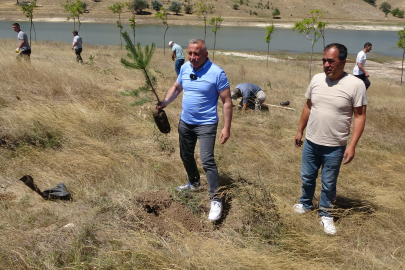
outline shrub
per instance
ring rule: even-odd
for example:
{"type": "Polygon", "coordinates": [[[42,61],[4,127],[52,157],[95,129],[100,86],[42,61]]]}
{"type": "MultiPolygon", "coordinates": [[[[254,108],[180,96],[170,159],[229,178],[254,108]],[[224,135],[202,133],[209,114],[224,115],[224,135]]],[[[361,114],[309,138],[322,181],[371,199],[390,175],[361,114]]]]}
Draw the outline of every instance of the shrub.
{"type": "Polygon", "coordinates": [[[255,10],[252,14],[257,16],[258,14],[255,10]]]}
{"type": "Polygon", "coordinates": [[[156,0],[154,0],[151,2],[152,8],[152,9],[156,11],[156,12],[160,12],[160,10],[163,5],[160,1],[156,0]]]}
{"type": "Polygon", "coordinates": [[[234,10],[238,10],[239,9],[239,5],[238,4],[234,4],[233,7],[234,10]]]}
{"type": "Polygon", "coordinates": [[[181,2],[176,1],[172,1],[170,6],[169,7],[169,11],[175,12],[176,16],[181,10],[182,5],[181,2]]]}
{"type": "Polygon", "coordinates": [[[376,6],[376,0],[364,0],[365,2],[371,5],[376,6]]]}
{"type": "Polygon", "coordinates": [[[396,8],[390,12],[393,16],[397,16],[399,11],[400,11],[399,8],[396,8]]]}
{"type": "Polygon", "coordinates": [[[400,10],[399,12],[398,10],[397,17],[400,18],[404,18],[404,10],[400,10]]]}
{"type": "Polygon", "coordinates": [[[184,12],[187,14],[192,14],[193,12],[193,8],[191,4],[191,0],[185,0],[184,7],[184,12]]]}
{"type": "Polygon", "coordinates": [[[145,1],[147,0],[133,0],[133,2],[131,4],[131,9],[135,10],[138,14],[141,14],[143,9],[149,8],[149,6],[148,2],[145,1]]]}
{"type": "Polygon", "coordinates": [[[278,17],[276,16],[280,15],[280,12],[278,8],[275,8],[275,9],[272,13],[273,18],[278,17]]]}
{"type": "Polygon", "coordinates": [[[387,17],[387,14],[390,13],[391,9],[391,5],[387,2],[382,2],[379,8],[379,9],[384,12],[386,17],[387,17]]]}

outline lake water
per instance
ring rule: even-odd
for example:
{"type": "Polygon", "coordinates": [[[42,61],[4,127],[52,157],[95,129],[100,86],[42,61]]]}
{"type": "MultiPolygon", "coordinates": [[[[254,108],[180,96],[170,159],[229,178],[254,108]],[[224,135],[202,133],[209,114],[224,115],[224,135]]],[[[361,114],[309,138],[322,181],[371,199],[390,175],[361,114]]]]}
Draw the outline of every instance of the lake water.
{"type": "MultiPolygon", "coordinates": [[[[365,42],[370,41],[373,45],[373,49],[371,55],[375,53],[397,57],[402,57],[403,50],[396,47],[397,38],[396,31],[337,30],[339,29],[327,29],[325,33],[325,40],[326,44],[337,42],[343,44],[347,47],[350,54],[356,54],[362,49],[365,42]]],[[[216,49],[234,51],[267,51],[267,43],[263,40],[266,33],[264,28],[260,27],[233,27],[228,26],[220,28],[217,35],[216,49]]],[[[311,51],[310,41],[304,36],[295,32],[288,28],[275,28],[270,45],[270,52],[306,53],[311,51]]],[[[119,30],[115,24],[82,23],[80,31],[84,44],[113,45],[120,43],[119,36],[119,30]]],[[[73,28],[73,22],[36,22],[35,26],[37,34],[37,41],[46,40],[51,40],[71,43],[73,38],[71,32],[73,28]]],[[[204,27],[192,26],[170,26],[166,35],[166,47],[169,40],[173,40],[185,49],[189,40],[193,38],[204,38],[204,27]]],[[[140,42],[143,46],[154,42],[157,47],[163,48],[163,35],[166,27],[162,25],[140,25],[136,27],[136,42],[140,42]]],[[[6,21],[0,21],[0,38],[16,38],[17,34],[13,31],[11,26],[12,22],[6,21]]],[[[207,26],[207,35],[206,42],[209,49],[213,49],[214,41],[214,33],[207,26]]],[[[322,52],[323,43],[321,38],[314,46],[314,52],[322,52]]],[[[21,27],[24,32],[29,34],[29,22],[20,22],[21,27]]],[[[124,25],[124,30],[132,33],[128,25],[124,25]]]]}

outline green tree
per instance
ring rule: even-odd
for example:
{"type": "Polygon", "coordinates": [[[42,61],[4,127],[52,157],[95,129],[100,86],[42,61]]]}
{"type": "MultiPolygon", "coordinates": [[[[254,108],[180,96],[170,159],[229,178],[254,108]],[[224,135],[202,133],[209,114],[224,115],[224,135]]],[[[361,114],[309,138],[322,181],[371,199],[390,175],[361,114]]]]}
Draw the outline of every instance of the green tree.
{"type": "Polygon", "coordinates": [[[280,15],[281,14],[278,8],[274,8],[276,9],[272,12],[273,19],[274,18],[280,15]]]}
{"type": "Polygon", "coordinates": [[[400,18],[404,18],[404,10],[400,10],[399,12],[398,10],[397,17],[400,18]]]}
{"type": "Polygon", "coordinates": [[[206,38],[206,34],[207,18],[208,14],[212,13],[214,8],[214,6],[210,4],[207,4],[204,0],[200,0],[202,1],[196,3],[196,11],[197,17],[202,19],[204,23],[204,42],[206,38]]]}
{"type": "Polygon", "coordinates": [[[126,5],[128,9],[129,9],[132,14],[132,16],[129,20],[130,24],[130,28],[132,29],[133,33],[133,44],[135,44],[135,38],[136,30],[135,32],[136,25],[136,21],[135,16],[137,12],[135,9],[135,5],[134,7],[133,2],[127,2],[126,5]]]}
{"type": "Polygon", "coordinates": [[[156,11],[156,12],[160,12],[161,7],[163,7],[163,4],[158,0],[154,0],[151,2],[152,8],[152,9],[156,11]]]}
{"type": "Polygon", "coordinates": [[[35,8],[37,7],[36,2],[38,0],[33,0],[32,2],[28,4],[27,2],[20,2],[19,5],[20,5],[23,12],[26,16],[26,17],[30,19],[30,45],[32,45],[31,42],[31,32],[32,28],[34,28],[35,38],[34,38],[36,42],[36,32],[35,27],[33,21],[33,13],[35,8]]]}
{"type": "Polygon", "coordinates": [[[70,0],[66,0],[66,4],[62,5],[64,7],[65,11],[69,13],[69,15],[67,18],[68,22],[72,17],[74,21],[74,30],[76,29],[75,24],[76,19],[77,19],[79,24],[78,33],[80,30],[81,24],[80,19],[80,15],[82,15],[87,5],[83,2],[79,0],[78,0],[75,2],[70,2],[70,0]]]}
{"type": "Polygon", "coordinates": [[[147,8],[149,8],[149,5],[147,1],[145,0],[133,0],[132,4],[131,2],[132,7],[136,12],[138,14],[142,14],[142,11],[147,8]]]}
{"type": "Polygon", "coordinates": [[[155,14],[155,18],[157,19],[161,19],[163,25],[166,25],[166,28],[164,34],[163,49],[164,47],[164,56],[165,54],[165,36],[167,31],[169,27],[168,22],[168,14],[166,10],[162,6],[161,8],[161,12],[155,14]]]}
{"type": "Polygon", "coordinates": [[[364,0],[365,2],[371,5],[376,6],[376,0],[364,0]]]}
{"type": "Polygon", "coordinates": [[[215,51],[216,41],[216,37],[217,33],[220,28],[221,24],[222,23],[224,19],[219,16],[220,17],[215,17],[211,18],[211,19],[209,23],[213,27],[212,31],[214,32],[214,45],[213,58],[213,62],[214,60],[215,51]]]}
{"type": "Polygon", "coordinates": [[[390,13],[391,9],[391,5],[387,2],[382,2],[379,8],[379,9],[385,13],[385,17],[387,17],[387,14],[390,13]]]}
{"type": "Polygon", "coordinates": [[[172,1],[170,6],[169,7],[169,11],[175,12],[175,13],[177,16],[180,11],[181,11],[182,3],[177,1],[172,1]]]}
{"type": "Polygon", "coordinates": [[[322,11],[318,9],[314,9],[316,10],[311,10],[310,13],[314,18],[314,14],[317,19],[317,23],[316,28],[318,30],[322,37],[323,41],[323,48],[325,48],[325,38],[324,33],[325,35],[326,22],[322,22],[320,19],[322,16],[322,11]]]}
{"type": "Polygon", "coordinates": [[[393,16],[397,16],[399,11],[400,11],[399,8],[396,8],[390,12],[393,16]]]}
{"type": "Polygon", "coordinates": [[[307,37],[307,39],[311,41],[311,55],[309,67],[309,80],[311,80],[311,71],[312,63],[313,49],[314,45],[322,36],[322,35],[317,27],[319,17],[315,16],[316,12],[311,13],[312,17],[310,18],[305,18],[300,22],[295,23],[294,27],[292,28],[293,32],[297,30],[299,34],[302,34],[307,37]]]}
{"type": "Polygon", "coordinates": [[[271,26],[267,26],[266,29],[266,35],[264,39],[267,44],[268,44],[267,59],[267,69],[268,67],[269,51],[269,49],[271,38],[272,33],[273,35],[274,29],[274,25],[272,24],[271,26]]]}
{"type": "Polygon", "coordinates": [[[403,76],[404,66],[405,48],[405,27],[404,29],[399,31],[397,34],[397,35],[399,38],[398,42],[396,44],[398,47],[403,49],[402,67],[401,80],[401,84],[402,86],[403,76]]]}
{"type": "Polygon", "coordinates": [[[121,35],[123,27],[121,23],[121,19],[120,16],[123,11],[123,9],[125,6],[125,4],[119,2],[112,5],[107,8],[112,11],[114,14],[118,14],[118,17],[117,26],[120,30],[120,35],[121,51],[122,49],[122,35],[121,35]]]}
{"type": "Polygon", "coordinates": [[[233,7],[234,10],[238,10],[239,9],[239,5],[238,4],[234,4],[233,7]]]}
{"type": "Polygon", "coordinates": [[[192,14],[193,12],[193,7],[191,3],[191,0],[185,0],[184,3],[185,1],[184,6],[184,12],[187,14],[192,14]]]}

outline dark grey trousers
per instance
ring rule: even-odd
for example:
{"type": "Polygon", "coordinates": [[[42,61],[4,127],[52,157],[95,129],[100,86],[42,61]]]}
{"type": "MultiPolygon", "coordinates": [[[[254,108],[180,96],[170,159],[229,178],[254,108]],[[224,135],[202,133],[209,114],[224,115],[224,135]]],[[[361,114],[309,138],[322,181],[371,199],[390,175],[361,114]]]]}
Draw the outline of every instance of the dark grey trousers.
{"type": "Polygon", "coordinates": [[[218,124],[208,125],[191,125],[180,120],[178,128],[180,149],[180,155],[188,175],[189,181],[192,184],[200,181],[200,177],[194,156],[194,153],[197,140],[199,140],[200,156],[203,168],[206,174],[207,181],[209,185],[209,195],[211,199],[215,197],[215,194],[219,187],[219,177],[217,168],[214,157],[214,148],[218,124]]]}
{"type": "Polygon", "coordinates": [[[353,75],[356,77],[362,80],[363,80],[364,83],[366,87],[366,91],[368,89],[371,84],[368,78],[369,77],[366,77],[364,73],[360,75],[353,75]]]}

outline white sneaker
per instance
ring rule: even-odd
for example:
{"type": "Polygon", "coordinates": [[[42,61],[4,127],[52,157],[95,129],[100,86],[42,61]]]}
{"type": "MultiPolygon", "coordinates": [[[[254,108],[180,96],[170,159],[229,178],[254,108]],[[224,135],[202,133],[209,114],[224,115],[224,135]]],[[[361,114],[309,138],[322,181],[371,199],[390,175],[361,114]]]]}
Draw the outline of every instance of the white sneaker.
{"type": "Polygon", "coordinates": [[[323,216],[321,218],[321,224],[324,228],[324,232],[328,234],[335,235],[337,231],[335,226],[334,224],[333,217],[329,217],[323,216]]]}
{"type": "Polygon", "coordinates": [[[303,204],[296,204],[293,206],[293,210],[298,214],[303,214],[308,212],[310,210],[305,208],[304,209],[303,204]]]}
{"type": "Polygon", "coordinates": [[[220,219],[221,218],[222,210],[222,203],[221,201],[213,200],[211,202],[211,208],[210,210],[208,219],[211,221],[216,221],[220,219]]]}

